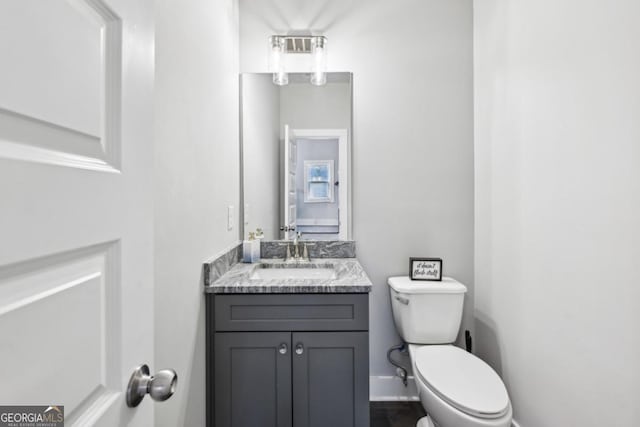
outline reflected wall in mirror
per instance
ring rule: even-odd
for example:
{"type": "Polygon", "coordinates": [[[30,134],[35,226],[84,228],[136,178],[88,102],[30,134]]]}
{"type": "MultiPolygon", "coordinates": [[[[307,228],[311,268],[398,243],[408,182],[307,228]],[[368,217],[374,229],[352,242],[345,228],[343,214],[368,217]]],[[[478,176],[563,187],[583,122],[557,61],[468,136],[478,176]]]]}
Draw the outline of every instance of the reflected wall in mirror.
{"type": "Polygon", "coordinates": [[[272,83],[272,75],[268,73],[243,73],[241,79],[242,208],[242,234],[245,239],[248,232],[261,227],[267,240],[293,239],[298,232],[301,239],[316,240],[351,240],[351,179],[352,73],[328,73],[326,86],[314,86],[309,83],[309,75],[305,73],[291,73],[287,86],[277,86],[272,83]]]}

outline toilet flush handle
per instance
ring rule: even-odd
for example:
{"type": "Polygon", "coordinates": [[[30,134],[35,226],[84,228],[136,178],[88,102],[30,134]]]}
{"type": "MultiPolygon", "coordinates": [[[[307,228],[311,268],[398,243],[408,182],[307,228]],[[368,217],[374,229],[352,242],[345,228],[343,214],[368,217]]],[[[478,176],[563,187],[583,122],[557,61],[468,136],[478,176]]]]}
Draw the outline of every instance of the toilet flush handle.
{"type": "Polygon", "coordinates": [[[399,302],[404,305],[408,305],[409,303],[409,299],[404,297],[398,296],[400,295],[395,295],[394,298],[399,302]]]}

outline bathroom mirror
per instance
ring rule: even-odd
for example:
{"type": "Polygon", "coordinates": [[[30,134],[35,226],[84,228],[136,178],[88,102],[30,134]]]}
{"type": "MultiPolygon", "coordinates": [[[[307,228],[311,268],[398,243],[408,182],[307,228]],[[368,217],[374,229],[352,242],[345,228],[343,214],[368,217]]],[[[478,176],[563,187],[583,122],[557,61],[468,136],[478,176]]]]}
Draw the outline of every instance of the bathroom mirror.
{"type": "Polygon", "coordinates": [[[281,86],[273,85],[271,73],[244,73],[240,75],[241,145],[241,176],[242,194],[241,217],[241,236],[246,239],[248,232],[261,228],[266,240],[293,239],[298,232],[303,240],[351,240],[351,197],[352,73],[327,73],[327,83],[322,86],[311,85],[309,73],[289,73],[289,85],[281,86]]]}

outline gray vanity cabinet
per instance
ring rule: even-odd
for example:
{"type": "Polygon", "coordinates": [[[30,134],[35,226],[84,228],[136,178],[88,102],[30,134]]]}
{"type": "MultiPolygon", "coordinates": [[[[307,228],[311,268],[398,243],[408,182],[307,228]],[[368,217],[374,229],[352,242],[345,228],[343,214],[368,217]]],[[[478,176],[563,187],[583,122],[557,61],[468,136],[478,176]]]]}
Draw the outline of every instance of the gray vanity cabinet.
{"type": "Polygon", "coordinates": [[[215,397],[216,417],[216,426],[251,427],[255,426],[268,427],[292,427],[291,400],[291,370],[290,333],[282,332],[249,332],[247,333],[215,333],[215,343],[216,355],[215,368],[216,390],[215,397]]]}
{"type": "Polygon", "coordinates": [[[208,424],[213,427],[369,427],[368,302],[368,294],[268,294],[232,295],[210,295],[207,303],[208,333],[208,424]]]}
{"type": "Polygon", "coordinates": [[[294,353],[292,357],[293,375],[293,426],[298,427],[322,427],[327,426],[338,427],[369,426],[368,385],[369,380],[368,363],[362,361],[368,358],[368,337],[366,332],[305,332],[292,334],[294,353]]]}

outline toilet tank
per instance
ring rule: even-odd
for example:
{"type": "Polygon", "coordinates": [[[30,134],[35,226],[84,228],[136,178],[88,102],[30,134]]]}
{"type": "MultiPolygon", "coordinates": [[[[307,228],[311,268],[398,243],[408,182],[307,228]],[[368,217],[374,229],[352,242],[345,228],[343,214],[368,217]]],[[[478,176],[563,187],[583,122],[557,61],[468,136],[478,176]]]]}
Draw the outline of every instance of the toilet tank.
{"type": "Polygon", "coordinates": [[[388,278],[393,316],[396,328],[399,334],[405,342],[417,344],[447,344],[455,341],[459,330],[463,312],[464,295],[467,290],[465,286],[454,279],[445,277],[440,281],[418,281],[412,280],[407,276],[388,278]]]}

